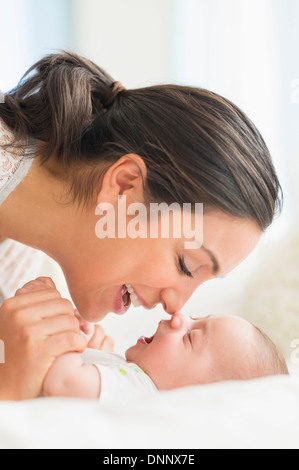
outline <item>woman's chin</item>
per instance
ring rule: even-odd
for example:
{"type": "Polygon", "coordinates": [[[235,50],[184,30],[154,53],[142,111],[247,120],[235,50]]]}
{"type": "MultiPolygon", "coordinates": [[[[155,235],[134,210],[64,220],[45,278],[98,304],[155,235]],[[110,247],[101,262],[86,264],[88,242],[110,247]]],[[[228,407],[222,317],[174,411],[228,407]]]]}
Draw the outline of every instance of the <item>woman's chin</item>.
{"type": "Polygon", "coordinates": [[[77,310],[83,319],[91,323],[95,323],[99,322],[105,318],[105,316],[110,312],[103,308],[103,307],[99,309],[100,308],[95,308],[95,306],[90,306],[89,308],[86,304],[80,305],[80,302],[75,302],[77,310]]]}
{"type": "Polygon", "coordinates": [[[75,288],[75,286],[68,287],[73,301],[80,315],[88,322],[97,323],[104,319],[108,313],[113,313],[118,315],[122,315],[126,313],[131,304],[130,298],[128,298],[126,307],[124,306],[122,296],[122,286],[110,287],[100,292],[99,291],[94,295],[81,288],[80,290],[75,288]]]}

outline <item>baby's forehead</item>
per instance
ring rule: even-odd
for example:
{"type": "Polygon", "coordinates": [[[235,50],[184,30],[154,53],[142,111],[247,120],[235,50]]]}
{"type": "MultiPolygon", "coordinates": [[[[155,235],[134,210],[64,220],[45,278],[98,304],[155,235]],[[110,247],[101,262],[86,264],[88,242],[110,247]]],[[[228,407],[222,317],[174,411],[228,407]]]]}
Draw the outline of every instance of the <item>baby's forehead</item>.
{"type": "Polygon", "coordinates": [[[192,316],[190,317],[195,326],[196,322],[199,326],[201,322],[211,322],[215,323],[218,322],[219,324],[226,325],[230,325],[241,326],[251,328],[253,327],[253,325],[242,317],[235,315],[227,315],[229,314],[222,315],[210,314],[212,315],[202,316],[192,316]]]}
{"type": "Polygon", "coordinates": [[[233,315],[208,315],[210,316],[193,319],[193,329],[205,329],[205,334],[209,339],[208,345],[215,346],[226,343],[226,347],[230,341],[232,346],[238,347],[244,351],[256,343],[256,339],[257,332],[255,327],[248,321],[240,317],[233,315]]]}

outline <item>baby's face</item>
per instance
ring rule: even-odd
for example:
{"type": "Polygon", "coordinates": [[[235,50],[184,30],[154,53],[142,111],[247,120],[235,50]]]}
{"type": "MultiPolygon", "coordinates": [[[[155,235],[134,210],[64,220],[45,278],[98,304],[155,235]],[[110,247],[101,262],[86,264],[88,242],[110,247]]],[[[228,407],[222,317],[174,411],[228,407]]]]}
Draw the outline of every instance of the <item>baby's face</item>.
{"type": "Polygon", "coordinates": [[[137,364],[149,375],[160,390],[166,390],[190,385],[210,383],[220,381],[238,379],[242,378],[242,373],[245,379],[249,368],[254,366],[254,361],[249,360],[253,356],[256,333],[254,326],[239,317],[229,316],[218,317],[214,316],[192,319],[178,313],[173,315],[171,319],[161,321],[155,334],[152,338],[140,338],[136,344],[127,350],[126,359],[137,364]]]}

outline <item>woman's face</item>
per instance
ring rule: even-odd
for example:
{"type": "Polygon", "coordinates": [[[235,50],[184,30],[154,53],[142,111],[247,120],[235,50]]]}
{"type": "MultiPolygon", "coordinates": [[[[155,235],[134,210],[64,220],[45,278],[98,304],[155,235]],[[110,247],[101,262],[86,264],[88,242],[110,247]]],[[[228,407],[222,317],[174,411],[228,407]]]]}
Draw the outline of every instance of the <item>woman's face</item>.
{"type": "MultiPolygon", "coordinates": [[[[80,314],[88,321],[97,322],[104,318],[108,312],[113,312],[120,315],[126,313],[131,303],[140,304],[149,310],[160,302],[167,313],[172,314],[179,311],[197,288],[209,279],[226,275],[251,253],[261,237],[261,230],[255,222],[249,219],[235,218],[218,211],[206,213],[203,217],[203,243],[201,248],[186,249],[186,237],[176,238],[172,236],[161,238],[133,238],[127,235],[123,238],[98,238],[97,224],[101,218],[94,213],[90,214],[79,224],[72,241],[59,260],[65,275],[72,298],[80,314]]],[[[127,206],[131,203],[142,201],[142,181],[136,185],[132,173],[128,185],[126,178],[131,170],[123,165],[117,175],[106,172],[97,203],[107,202],[116,208],[119,194],[125,195],[127,206]]],[[[117,209],[115,210],[116,234],[121,222],[117,209]]],[[[144,226],[150,234],[150,219],[143,219],[144,226]]],[[[130,215],[127,222],[134,218],[130,215]]]]}

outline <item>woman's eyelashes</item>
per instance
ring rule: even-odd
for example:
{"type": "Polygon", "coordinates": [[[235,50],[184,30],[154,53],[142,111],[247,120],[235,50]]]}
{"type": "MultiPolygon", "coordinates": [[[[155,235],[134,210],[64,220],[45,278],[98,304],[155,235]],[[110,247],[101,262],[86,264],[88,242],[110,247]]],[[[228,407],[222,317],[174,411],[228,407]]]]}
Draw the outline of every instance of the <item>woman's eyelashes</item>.
{"type": "Polygon", "coordinates": [[[179,255],[178,259],[179,269],[180,273],[181,273],[191,278],[193,278],[193,276],[191,272],[190,272],[186,266],[184,259],[184,257],[180,257],[179,255]]]}
{"type": "Polygon", "coordinates": [[[191,331],[190,328],[187,332],[187,336],[192,346],[191,334],[191,331]]]}

